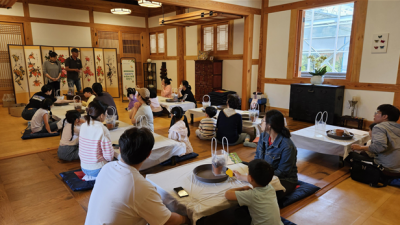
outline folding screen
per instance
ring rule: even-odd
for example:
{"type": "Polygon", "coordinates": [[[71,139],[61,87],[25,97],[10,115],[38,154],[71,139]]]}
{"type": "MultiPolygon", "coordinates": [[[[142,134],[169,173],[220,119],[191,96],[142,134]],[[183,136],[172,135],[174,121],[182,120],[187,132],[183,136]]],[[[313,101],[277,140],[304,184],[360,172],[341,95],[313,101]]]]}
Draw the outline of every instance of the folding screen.
{"type": "Polygon", "coordinates": [[[67,47],[54,47],[54,53],[55,51],[58,55],[58,60],[61,64],[62,72],[60,80],[60,95],[66,94],[68,91],[67,75],[67,71],[63,68],[65,68],[65,61],[69,56],[69,48],[67,47]]]}
{"type": "Polygon", "coordinates": [[[23,46],[21,46],[9,45],[9,53],[11,65],[12,75],[13,80],[16,103],[28,103],[30,98],[29,91],[28,83],[26,66],[24,56],[24,50],[23,46]]]}
{"type": "Polygon", "coordinates": [[[24,46],[25,59],[27,70],[28,80],[28,84],[30,92],[30,97],[32,97],[36,92],[40,92],[41,88],[44,84],[44,80],[42,72],[42,66],[41,53],[40,46],[24,46]]]}
{"type": "Polygon", "coordinates": [[[83,69],[82,68],[83,72],[83,84],[82,82],[83,87],[92,87],[92,83],[96,83],[95,68],[95,64],[93,48],[82,48],[80,49],[81,57],[83,58],[81,58],[83,69]]]}
{"type": "Polygon", "coordinates": [[[104,90],[106,90],[105,81],[104,66],[103,49],[99,48],[94,48],[95,65],[96,71],[96,76],[97,82],[102,84],[104,90]]]}
{"type": "Polygon", "coordinates": [[[119,80],[117,69],[117,53],[116,49],[104,49],[104,59],[106,79],[106,90],[111,96],[115,98],[119,98],[119,91],[118,78],[119,80]]]}

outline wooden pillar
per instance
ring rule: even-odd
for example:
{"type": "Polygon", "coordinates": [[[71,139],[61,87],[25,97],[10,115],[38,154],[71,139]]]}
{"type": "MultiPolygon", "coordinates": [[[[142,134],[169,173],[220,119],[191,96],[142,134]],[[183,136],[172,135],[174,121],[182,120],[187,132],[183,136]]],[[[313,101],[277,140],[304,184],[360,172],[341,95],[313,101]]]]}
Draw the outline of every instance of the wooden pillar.
{"type": "MultiPolygon", "coordinates": [[[[150,56],[150,50],[149,45],[150,47],[149,40],[149,33],[147,32],[141,32],[140,36],[141,46],[141,62],[143,63],[147,62],[147,60],[150,56]]],[[[137,84],[141,87],[143,87],[144,83],[144,78],[143,74],[137,74],[137,84]]],[[[143,68],[143,64],[137,64],[137,67],[139,67],[143,68]]],[[[140,71],[142,71],[141,69],[140,71]]]]}
{"type": "Polygon", "coordinates": [[[244,39],[243,62],[242,85],[242,107],[241,105],[242,111],[246,109],[248,105],[248,100],[249,96],[251,96],[250,92],[251,86],[251,78],[252,58],[253,36],[254,17],[254,13],[245,17],[244,28],[244,39]]]}
{"type": "Polygon", "coordinates": [[[266,52],[267,38],[268,18],[268,14],[265,13],[267,8],[268,8],[269,0],[264,0],[262,1],[261,20],[260,26],[259,53],[258,73],[257,86],[257,92],[261,92],[264,88],[262,81],[262,80],[265,76],[265,70],[266,52]]]}
{"type": "MultiPolygon", "coordinates": [[[[33,45],[32,32],[31,26],[31,22],[23,22],[24,30],[25,45],[33,45]]],[[[30,18],[29,8],[28,1],[26,0],[23,1],[23,5],[24,17],[26,18],[30,18]]]]}
{"type": "MultiPolygon", "coordinates": [[[[177,63],[177,84],[178,88],[180,84],[185,78],[185,69],[184,52],[184,48],[187,46],[184,46],[184,28],[181,26],[180,26],[176,28],[177,36],[177,58],[178,56],[177,63]]],[[[182,7],[178,7],[178,9],[176,12],[177,15],[186,13],[185,12],[185,9],[182,7]]]]}

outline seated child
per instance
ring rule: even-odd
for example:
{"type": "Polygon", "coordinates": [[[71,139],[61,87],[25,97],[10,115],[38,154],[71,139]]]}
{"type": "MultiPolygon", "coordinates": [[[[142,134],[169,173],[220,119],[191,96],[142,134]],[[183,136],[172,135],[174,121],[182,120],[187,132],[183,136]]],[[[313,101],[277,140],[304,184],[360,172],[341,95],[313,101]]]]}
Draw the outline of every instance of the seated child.
{"type": "Polygon", "coordinates": [[[60,120],[57,125],[62,131],[60,143],[57,154],[60,159],[68,161],[71,161],[79,159],[79,139],[80,125],[85,122],[81,118],[81,114],[76,110],[70,110],[66,112],[66,117],[64,120],[60,120]]]}
{"type": "Polygon", "coordinates": [[[50,112],[50,119],[51,117],[51,109],[53,105],[53,101],[49,98],[45,98],[42,102],[40,108],[37,110],[32,118],[31,123],[31,129],[32,133],[57,133],[58,128],[57,126],[57,122],[49,122],[49,110],[50,112]]]}
{"type": "Polygon", "coordinates": [[[89,105],[87,111],[87,115],[85,116],[86,122],[81,125],[79,137],[79,157],[81,161],[81,167],[82,171],[86,174],[83,179],[87,181],[90,180],[95,180],[99,173],[102,167],[108,162],[113,160],[114,156],[114,149],[113,149],[109,130],[102,124],[105,120],[105,113],[107,109],[107,105],[102,102],[97,100],[93,100],[89,105]]]}
{"type": "Polygon", "coordinates": [[[88,87],[84,88],[83,90],[84,96],[89,99],[88,100],[87,102],[83,101],[82,102],[82,106],[83,106],[87,107],[90,103],[91,102],[93,101],[96,96],[93,93],[93,92],[92,88],[88,87]]]}
{"type": "Polygon", "coordinates": [[[186,154],[193,152],[193,149],[189,140],[190,132],[190,131],[186,116],[185,116],[182,108],[178,106],[179,107],[175,107],[170,111],[173,116],[171,120],[171,124],[170,126],[168,138],[181,142],[185,143],[186,147],[186,154]]]}
{"type": "Polygon", "coordinates": [[[199,125],[199,129],[196,130],[196,136],[203,140],[210,140],[214,137],[216,136],[216,130],[217,120],[213,118],[217,113],[217,109],[213,107],[206,107],[205,111],[206,115],[207,118],[205,118],[201,120],[199,125]]]}
{"type": "Polygon", "coordinates": [[[128,107],[125,109],[128,111],[132,109],[133,108],[135,103],[139,101],[136,99],[136,95],[137,93],[135,88],[128,88],[127,90],[127,94],[129,101],[128,107]]]}
{"type": "Polygon", "coordinates": [[[150,106],[154,116],[162,116],[163,113],[162,112],[163,110],[159,103],[155,89],[149,89],[150,93],[150,106]]]}
{"type": "MultiPolygon", "coordinates": [[[[247,176],[247,181],[254,187],[252,188],[248,186],[240,188],[230,189],[225,193],[225,197],[229,200],[237,200],[239,205],[242,206],[237,210],[235,210],[235,214],[232,216],[236,217],[237,221],[241,221],[246,222],[246,224],[258,225],[271,224],[282,224],[280,216],[280,210],[278,204],[275,190],[270,183],[274,174],[274,170],[265,160],[259,159],[255,159],[248,164],[249,173],[247,176]]],[[[236,176],[244,176],[236,171],[233,171],[236,176]]]]}

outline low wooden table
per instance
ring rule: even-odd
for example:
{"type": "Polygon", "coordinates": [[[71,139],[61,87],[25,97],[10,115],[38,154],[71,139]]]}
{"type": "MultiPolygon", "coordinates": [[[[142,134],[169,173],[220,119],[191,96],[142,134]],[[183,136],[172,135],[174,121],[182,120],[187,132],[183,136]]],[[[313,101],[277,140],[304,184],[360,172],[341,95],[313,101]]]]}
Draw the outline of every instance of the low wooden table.
{"type": "Polygon", "coordinates": [[[355,127],[351,127],[347,125],[348,121],[356,121],[358,125],[357,128],[358,129],[362,130],[364,127],[364,118],[356,117],[352,117],[348,115],[346,115],[341,117],[341,126],[346,127],[353,128],[355,127]]]}

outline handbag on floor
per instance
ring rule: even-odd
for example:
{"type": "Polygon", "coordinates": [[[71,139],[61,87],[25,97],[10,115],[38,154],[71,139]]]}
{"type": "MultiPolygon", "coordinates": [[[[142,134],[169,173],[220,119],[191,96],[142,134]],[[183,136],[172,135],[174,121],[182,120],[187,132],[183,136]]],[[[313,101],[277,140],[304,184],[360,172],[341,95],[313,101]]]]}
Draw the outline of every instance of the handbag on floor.
{"type": "Polygon", "coordinates": [[[359,153],[352,152],[348,155],[350,156],[350,160],[349,161],[351,164],[350,173],[351,171],[351,178],[356,181],[368,184],[372,187],[376,187],[378,188],[387,186],[388,181],[383,174],[384,169],[382,165],[378,165],[373,162],[365,161],[357,157],[355,157],[351,156],[354,154],[358,154],[359,153]]]}

